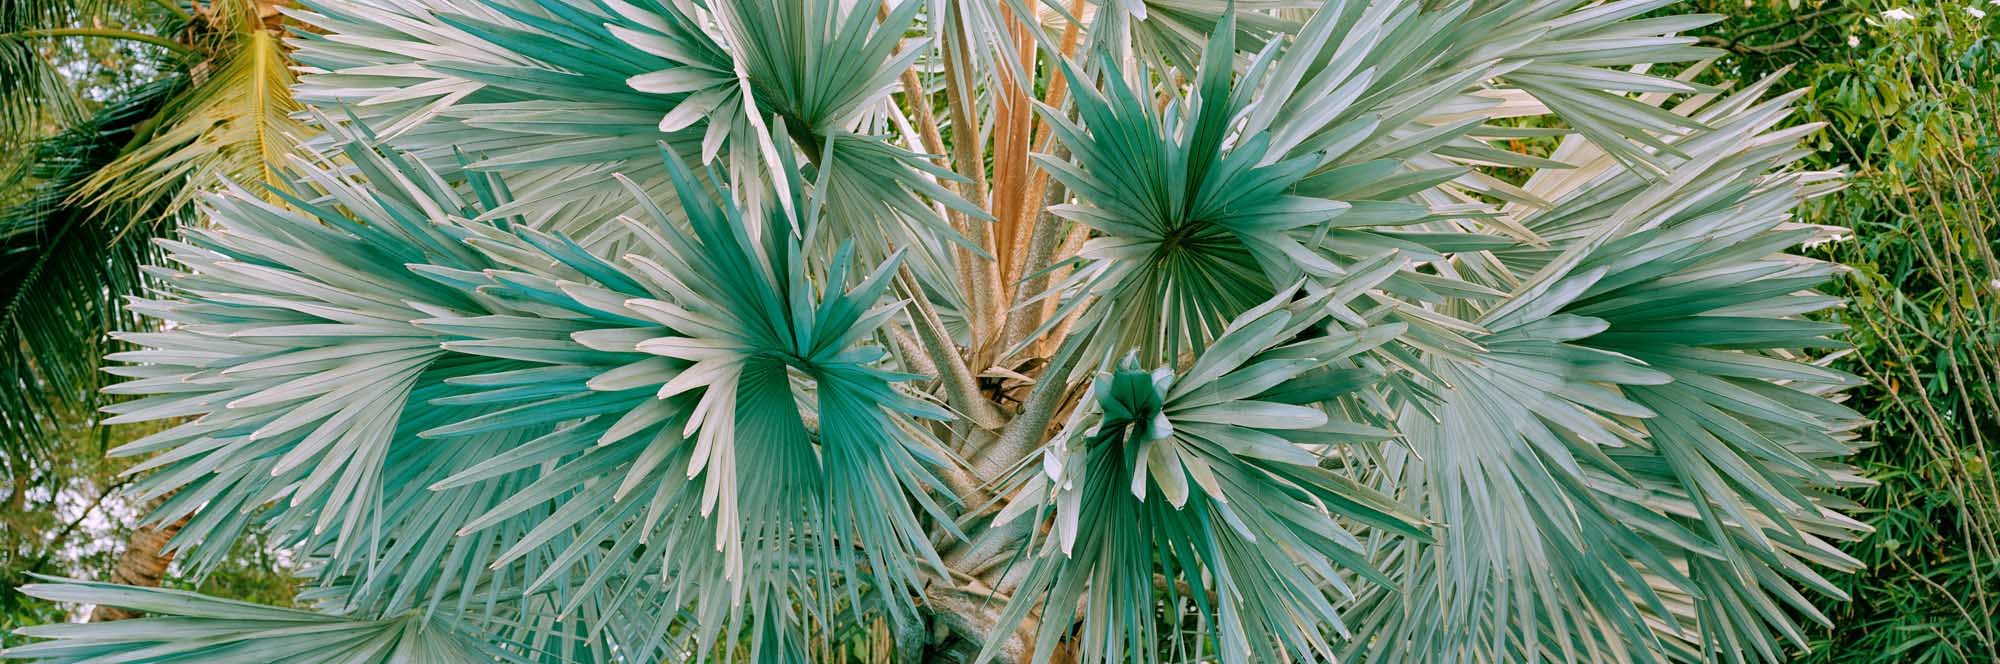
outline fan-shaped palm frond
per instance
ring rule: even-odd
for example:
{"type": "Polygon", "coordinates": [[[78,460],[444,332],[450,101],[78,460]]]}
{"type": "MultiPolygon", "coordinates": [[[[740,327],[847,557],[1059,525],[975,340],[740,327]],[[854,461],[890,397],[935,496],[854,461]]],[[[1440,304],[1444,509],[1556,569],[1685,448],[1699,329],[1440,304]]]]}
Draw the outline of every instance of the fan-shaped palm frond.
{"type": "MultiPolygon", "coordinates": [[[[210,224],[168,244],[167,293],[133,306],[170,324],[129,339],[117,421],[179,417],[178,426],[117,450],[144,455],[142,495],[173,495],[153,518],[193,517],[174,545],[203,566],[250,522],[261,522],[315,561],[306,595],[340,639],[479,638],[477,657],[547,661],[833,660],[856,625],[883,621],[899,656],[1047,661],[1066,648],[1085,661],[1774,661],[1813,609],[1802,588],[1837,595],[1817,570],[1852,567],[1832,542],[1866,530],[1838,513],[1858,418],[1836,403],[1849,378],[1812,362],[1837,328],[1804,317],[1834,301],[1809,292],[1835,268],[1781,252],[1825,230],[1793,226],[1786,211],[1828,188],[1828,174],[1792,171],[1806,127],[1780,129],[1790,99],[1762,82],[1731,94],[1646,68],[1708,56],[1677,33],[1709,19],[1650,16],[1671,0],[1334,0],[1326,3],[1126,2],[1062,5],[1048,22],[1028,3],[671,2],[663,0],[316,0],[299,11],[300,98],[320,110],[312,153],[289,156],[278,202],[238,187],[206,203],[210,224]],[[1517,154],[1501,139],[1558,135],[1552,154],[1517,154]]],[[[36,651],[137,656],[172,639],[116,626],[63,628],[36,651]]],[[[306,641],[212,624],[213,615],[175,628],[282,657],[306,641]]]]}
{"type": "Polygon", "coordinates": [[[1094,407],[1080,408],[1044,454],[1046,474],[1032,474],[1001,522],[1038,504],[1050,522],[1046,541],[1035,548],[1032,566],[999,626],[1009,630],[1033,609],[1041,610],[1035,661],[1042,662],[1080,617],[1077,637],[1084,661],[1159,660],[1154,648],[1163,638],[1156,602],[1174,624],[1191,603],[1224,662],[1333,659],[1324,625],[1346,634],[1334,602],[1353,599],[1346,578],[1355,573],[1373,583],[1395,584],[1372,568],[1361,543],[1340,524],[1350,521],[1422,541],[1428,537],[1391,499],[1319,465],[1345,443],[1386,438],[1392,433],[1333,421],[1312,405],[1357,386],[1356,375],[1333,366],[1393,335],[1384,330],[1331,334],[1293,343],[1300,333],[1321,327],[1336,290],[1299,298],[1294,288],[1236,318],[1184,373],[1165,367],[1145,371],[1132,354],[1096,377],[1086,395],[1094,407]]]}
{"type": "Polygon", "coordinates": [[[586,242],[618,241],[618,225],[595,230],[618,214],[634,212],[629,196],[603,174],[616,169],[655,197],[670,201],[673,190],[652,152],[662,139],[705,162],[727,156],[732,180],[768,184],[737,191],[745,197],[787,186],[771,151],[772,131],[793,139],[816,171],[827,171],[828,218],[841,229],[828,237],[852,238],[878,261],[900,246],[929,245],[957,235],[924,200],[937,201],[975,215],[985,214],[936,182],[953,176],[915,154],[862,131],[884,123],[864,117],[918,51],[891,57],[918,4],[906,3],[878,28],[872,11],[841,11],[835,3],[723,3],[698,11],[648,0],[582,5],[552,1],[490,0],[439,5],[434,12],[370,6],[347,16],[308,11],[300,19],[331,33],[367,35],[363,40],[313,39],[301,43],[300,60],[310,68],[299,96],[310,104],[354,104],[359,121],[422,158],[448,162],[453,152],[469,153],[474,170],[507,172],[518,201],[503,214],[526,208],[568,209],[557,228],[586,242]]]}
{"type": "Polygon", "coordinates": [[[555,2],[492,3],[457,0],[421,6],[300,3],[293,15],[312,29],[295,42],[302,73],[296,97],[306,104],[341,110],[335,117],[352,118],[401,149],[454,176],[462,164],[476,171],[507,171],[514,204],[493,211],[497,215],[532,213],[589,246],[618,239],[610,221],[633,206],[630,196],[606,176],[614,170],[647,185],[654,196],[669,199],[672,192],[657,158],[657,142],[669,140],[685,153],[698,146],[699,134],[657,132],[657,127],[673,99],[629,88],[627,78],[671,66],[670,61],[619,41],[613,31],[642,27],[604,7],[555,2]]]}
{"type": "Polygon", "coordinates": [[[1084,320],[1085,326],[1112,325],[1094,340],[1103,348],[1137,348],[1145,362],[1167,362],[1203,348],[1234,315],[1269,297],[1277,284],[1296,281],[1306,269],[1330,277],[1339,269],[1303,246],[1349,207],[1345,203],[1290,194],[1324,160],[1320,154],[1280,160],[1267,159],[1268,136],[1230,136],[1229,126],[1242,112],[1249,97],[1233,91],[1234,21],[1225,17],[1208,49],[1191,95],[1157,114],[1146,93],[1112,81],[1102,97],[1072,69],[1064,72],[1080,92],[1075,104],[1088,132],[1059,117],[1052,119],[1057,134],[1084,168],[1080,171],[1060,162],[1044,161],[1057,178],[1089,206],[1059,205],[1051,211],[1097,231],[1078,254],[1091,262],[1054,287],[1059,291],[1082,288],[1045,327],[1092,299],[1103,301],[1084,320]]]}
{"type": "MultiPolygon", "coordinates": [[[[914,418],[948,420],[951,413],[894,387],[913,377],[878,368],[882,350],[862,344],[899,313],[900,306],[879,303],[899,262],[893,258],[847,287],[851,251],[842,249],[822,274],[809,275],[801,241],[775,207],[747,214],[730,202],[715,203],[675,156],[666,160],[687,217],[687,231],[646,200],[653,224],[632,226],[652,251],[619,267],[589,256],[565,238],[517,228],[520,239],[591,278],[588,283],[500,273],[491,284],[589,315],[602,322],[542,339],[500,338],[446,344],[448,350],[551,364],[531,371],[579,376],[574,390],[425,434],[440,437],[551,421],[550,411],[582,420],[543,438],[548,444],[475,467],[444,485],[471,483],[500,470],[555,462],[528,495],[573,495],[579,504],[622,503],[624,510],[561,510],[500,558],[502,563],[574,528],[596,535],[558,545],[557,563],[530,588],[550,582],[570,564],[624,558],[658,561],[658,577],[617,579],[595,572],[556,591],[572,607],[599,590],[655,595],[672,606],[691,606],[700,649],[711,648],[719,633],[734,637],[746,603],[784,648],[796,648],[792,602],[818,599],[821,616],[831,615],[836,598],[861,606],[863,584],[895,620],[913,617],[906,598],[923,583],[918,566],[944,573],[919,517],[948,521],[933,470],[945,464],[940,445],[914,418]],[[599,550],[599,536],[618,542],[611,554],[599,550]],[[899,497],[907,495],[923,506],[920,513],[899,497]]],[[[433,329],[516,329],[537,326],[537,319],[481,320],[437,318],[418,323],[433,329]]],[[[475,532],[537,503],[512,499],[466,527],[475,532]]],[[[816,215],[804,221],[809,235],[822,228],[816,215]]],[[[797,206],[818,209],[791,191],[797,206]]]]}
{"type": "Polygon", "coordinates": [[[1525,220],[1537,232],[1571,239],[1544,259],[1523,294],[1486,314],[1478,367],[1440,366],[1451,385],[1435,418],[1405,414],[1400,424],[1413,446],[1397,480],[1415,509],[1463,524],[1437,545],[1398,545],[1387,555],[1431,587],[1369,609],[1377,627],[1409,636],[1370,643],[1373,658],[1426,662],[1441,652],[1473,661],[1507,661],[1524,657],[1740,660],[1748,647],[1769,660],[1779,656],[1768,627],[1804,643],[1780,603],[1816,615],[1790,584],[1801,583],[1838,598],[1842,595],[1804,562],[1851,569],[1852,561],[1827,541],[1851,538],[1866,528],[1829,509],[1829,491],[1861,482],[1832,461],[1850,453],[1858,416],[1818,396],[1855,379],[1798,361],[1798,350],[1828,346],[1837,326],[1792,318],[1834,301],[1800,293],[1831,275],[1831,265],[1772,253],[1824,231],[1787,225],[1786,210],[1816,189],[1820,174],[1770,174],[1773,168],[1800,155],[1792,142],[1811,127],[1772,131],[1786,100],[1758,100],[1767,82],[1703,108],[1680,109],[1715,127],[1676,146],[1690,155],[1664,183],[1627,171],[1599,176],[1561,193],[1551,210],[1525,220]],[[1431,561],[1460,560],[1440,569],[1431,561]]]}

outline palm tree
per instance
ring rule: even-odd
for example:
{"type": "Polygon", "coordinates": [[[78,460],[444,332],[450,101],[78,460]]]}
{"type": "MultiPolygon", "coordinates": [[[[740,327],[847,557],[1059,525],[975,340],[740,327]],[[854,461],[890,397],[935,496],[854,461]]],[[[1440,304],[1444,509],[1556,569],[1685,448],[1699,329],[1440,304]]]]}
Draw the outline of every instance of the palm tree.
{"type": "Polygon", "coordinates": [[[163,245],[165,294],[129,305],[163,326],[124,336],[111,422],[184,419],[112,453],[143,456],[137,499],[165,498],[151,522],[188,521],[170,545],[197,574],[251,526],[266,528],[312,561],[300,609],[257,606],[185,593],[60,579],[25,589],[40,598],[123,607],[158,616],[103,625],[36,627],[12,658],[260,661],[1023,661],[1776,661],[1817,613],[1803,591],[1840,598],[1821,572],[1855,567],[1835,544],[1867,529],[1839,513],[1860,418],[1836,402],[1853,380],[1815,360],[1839,328],[1803,316],[1839,302],[1811,291],[1837,267],[1781,252],[1835,230],[1791,223],[1789,209],[1836,186],[1832,174],[1791,169],[1812,126],[1783,127],[1793,95],[1695,83],[1712,52],[1679,35],[1714,18],[1658,14],[1673,0],[926,2],[574,0],[314,0],[297,10],[297,90],[321,134],[282,161],[284,188],[234,187],[203,202],[204,220],[163,245]]]}
{"type": "MultiPolygon", "coordinates": [[[[11,0],[0,6],[0,350],[0,448],[6,461],[0,472],[15,499],[37,486],[54,490],[48,441],[68,413],[98,405],[99,369],[112,330],[139,330],[150,324],[124,308],[123,299],[148,288],[144,265],[159,258],[151,242],[192,216],[195,193],[219,188],[221,182],[280,183],[264,166],[291,149],[304,128],[292,119],[289,62],[281,43],[278,3],[261,0],[230,0],[182,5],[166,0],[11,0]],[[106,43],[129,47],[100,62],[85,58],[106,43]],[[125,86],[93,84],[102,76],[146,81],[125,86]],[[90,111],[91,96],[109,97],[90,111]]],[[[124,582],[157,586],[172,555],[159,547],[175,534],[171,524],[136,529],[112,576],[124,582]]],[[[100,619],[122,615],[113,607],[95,612],[100,619]]]]}
{"type": "Polygon", "coordinates": [[[287,116],[299,107],[290,99],[288,61],[281,44],[275,3],[231,0],[188,6],[158,1],[25,0],[7,3],[0,15],[0,165],[0,281],[0,345],[9,351],[0,372],[0,440],[10,452],[33,450],[61,405],[92,404],[105,333],[143,324],[123,310],[120,298],[141,292],[146,280],[138,267],[152,258],[150,239],[173,230],[175,220],[190,216],[195,193],[219,188],[222,181],[279,183],[263,166],[290,151],[304,128],[287,116]],[[60,57],[75,42],[131,44],[137,51],[101,63],[60,57]],[[92,88],[86,84],[102,68],[138,70],[117,75],[147,81],[127,87],[92,88]],[[84,110],[90,95],[109,95],[95,110],[84,110]]]}

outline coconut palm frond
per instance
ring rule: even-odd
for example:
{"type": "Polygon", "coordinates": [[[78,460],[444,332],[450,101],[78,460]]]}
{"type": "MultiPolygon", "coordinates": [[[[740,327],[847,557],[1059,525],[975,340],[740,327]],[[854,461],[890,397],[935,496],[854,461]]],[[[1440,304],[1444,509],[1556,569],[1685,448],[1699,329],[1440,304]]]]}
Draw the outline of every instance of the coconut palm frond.
{"type": "Polygon", "coordinates": [[[26,163],[17,157],[32,149],[33,140],[47,134],[49,126],[65,127],[84,114],[83,106],[73,86],[50,59],[49,52],[55,37],[46,35],[47,31],[66,27],[95,14],[103,3],[84,0],[17,0],[0,5],[0,145],[8,156],[0,161],[9,167],[0,170],[0,183],[9,182],[23,175],[26,163]]]}
{"type": "MultiPolygon", "coordinates": [[[[159,115],[119,158],[101,168],[79,187],[77,198],[92,205],[135,205],[145,209],[185,210],[200,192],[219,190],[224,182],[263,186],[283,183],[275,169],[308,133],[293,116],[302,109],[292,98],[290,63],[280,36],[267,27],[255,1],[218,2],[212,9],[213,19],[202,24],[215,30],[213,56],[189,69],[193,82],[160,110],[159,115]]],[[[133,218],[126,230],[159,221],[158,217],[133,218]]]]}
{"type": "Polygon", "coordinates": [[[0,435],[13,459],[29,459],[28,449],[46,439],[45,425],[55,421],[53,408],[96,402],[96,389],[101,386],[97,360],[107,351],[105,335],[114,330],[135,328],[139,321],[125,311],[122,294],[142,291],[146,281],[141,268],[154,258],[148,233],[118,234],[118,230],[129,216],[161,213],[157,210],[119,205],[106,210],[77,204],[72,198],[85,179],[113,160],[154,113],[185,84],[181,78],[172,77],[146,86],[34,147],[27,198],[0,210],[0,310],[0,347],[8,350],[6,364],[0,372],[0,435]]]}

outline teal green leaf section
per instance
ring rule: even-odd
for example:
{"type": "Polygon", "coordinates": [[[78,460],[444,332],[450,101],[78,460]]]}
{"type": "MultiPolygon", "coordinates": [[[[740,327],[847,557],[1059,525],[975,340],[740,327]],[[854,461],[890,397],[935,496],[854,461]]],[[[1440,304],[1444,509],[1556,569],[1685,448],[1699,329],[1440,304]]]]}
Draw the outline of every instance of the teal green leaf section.
{"type": "Polygon", "coordinates": [[[673,140],[688,148],[699,144],[700,131],[659,132],[656,125],[675,99],[631,89],[624,79],[668,64],[666,59],[627,46],[613,31],[638,27],[595,3],[452,0],[428,5],[303,2],[292,12],[311,29],[293,40],[302,73],[295,95],[300,101],[360,125],[448,177],[465,168],[484,173],[507,172],[511,206],[489,211],[497,215],[528,213],[588,242],[617,230],[611,220],[629,208],[629,196],[608,176],[613,170],[669,190],[655,154],[658,141],[673,140]]]}
{"type": "Polygon", "coordinates": [[[1233,24],[1225,19],[1205,56],[1193,94],[1158,113],[1142,91],[1113,80],[1101,94],[1075,68],[1063,70],[1078,91],[1076,105],[1083,128],[1049,111],[1043,115],[1074,156],[1075,165],[1042,158],[1043,167],[1089,205],[1056,205],[1050,212],[1097,231],[1078,254],[1085,263],[1051,292],[1075,291],[1058,311],[1066,315],[1092,298],[1103,302],[1084,314],[1083,325],[1101,328],[1092,350],[1100,354],[1122,347],[1136,349],[1145,362],[1161,362],[1204,347],[1234,315],[1268,298],[1276,286],[1296,280],[1304,268],[1330,275],[1336,270],[1304,247],[1315,230],[1348,209],[1345,203],[1288,194],[1321,160],[1309,156],[1266,164],[1265,137],[1238,136],[1242,143],[1223,150],[1230,122],[1243,109],[1231,97],[1233,24]]]}
{"type": "MultiPolygon", "coordinates": [[[[506,173],[512,201],[485,214],[495,217],[529,212],[537,223],[571,235],[588,248],[628,241],[616,216],[637,213],[628,194],[608,176],[615,171],[639,183],[656,199],[670,201],[674,190],[654,151],[661,140],[705,163],[721,160],[734,181],[766,183],[737,191],[753,207],[772,202],[760,192],[816,183],[838,237],[855,241],[864,259],[883,261],[899,247],[926,246],[939,253],[949,243],[969,243],[928,201],[935,201],[982,219],[986,213],[942,185],[959,177],[886,138],[881,121],[861,122],[920,50],[895,47],[921,3],[904,2],[878,27],[873,9],[853,9],[840,2],[722,2],[702,10],[716,22],[701,24],[679,3],[650,0],[451,0],[433,7],[302,3],[301,19],[326,34],[302,34],[298,58],[310,68],[301,79],[299,99],[315,106],[333,108],[449,176],[462,168],[484,173],[506,173]],[[793,142],[809,163],[802,182],[787,183],[772,141],[793,142]]],[[[914,267],[929,274],[947,274],[927,253],[914,267]]]]}
{"type": "MultiPolygon", "coordinates": [[[[572,421],[550,435],[445,480],[441,486],[476,485],[497,474],[554,462],[534,484],[464,526],[478,533],[528,514],[552,497],[566,502],[497,558],[509,563],[549,546],[554,558],[527,591],[553,590],[566,615],[601,596],[636,596],[689,609],[696,648],[706,650],[756,619],[759,647],[800,648],[800,606],[830,615],[839,603],[884,611],[894,621],[914,620],[910,595],[922,582],[918,569],[943,570],[919,520],[950,520],[942,505],[955,500],[934,475],[947,462],[942,445],[917,422],[949,419],[949,411],[897,385],[913,377],[881,368],[884,352],[869,341],[902,307],[882,300],[898,262],[893,258],[866,273],[851,273],[852,249],[840,250],[825,273],[808,276],[802,241],[775,207],[752,213],[712,197],[675,155],[665,161],[686,215],[685,227],[642,198],[651,220],[630,223],[652,252],[614,265],[578,251],[561,237],[517,229],[518,248],[539,250],[589,280],[571,281],[526,271],[438,276],[467,283],[474,292],[507,293],[572,312],[575,326],[539,336],[445,343],[450,351],[537,363],[535,369],[466,379],[495,386],[570,376],[585,389],[547,397],[528,389],[504,398],[515,404],[488,417],[445,425],[422,435],[444,439],[572,421]],[[658,575],[618,574],[634,558],[658,575]]],[[[429,329],[528,330],[537,321],[439,317],[418,322],[429,329]]]]}

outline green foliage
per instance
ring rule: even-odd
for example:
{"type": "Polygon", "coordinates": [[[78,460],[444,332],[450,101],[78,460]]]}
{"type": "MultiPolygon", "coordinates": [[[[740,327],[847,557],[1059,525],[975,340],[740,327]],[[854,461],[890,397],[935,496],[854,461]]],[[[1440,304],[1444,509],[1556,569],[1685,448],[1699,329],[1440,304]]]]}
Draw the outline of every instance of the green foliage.
{"type": "Polygon", "coordinates": [[[281,160],[305,129],[290,117],[300,109],[290,100],[290,72],[274,19],[258,13],[268,7],[251,0],[226,0],[185,9],[170,2],[29,0],[0,7],[0,70],[14,66],[17,54],[40,74],[5,72],[0,117],[0,237],[0,346],[9,352],[0,371],[0,446],[21,453],[30,451],[49,423],[52,408],[94,406],[99,365],[111,329],[136,329],[142,323],[123,310],[122,299],[141,290],[140,264],[151,254],[149,242],[191,215],[193,197],[226,181],[276,183],[268,165],[281,160]],[[18,102],[49,117],[25,119],[12,110],[18,102]],[[13,90],[12,86],[34,82],[55,75],[38,90],[13,90]],[[88,113],[55,102],[55,97],[75,98],[88,113]]]}
{"type": "MultiPolygon", "coordinates": [[[[85,405],[95,403],[94,393],[101,384],[93,357],[104,353],[103,332],[139,323],[124,312],[119,296],[139,290],[146,281],[140,269],[152,253],[143,234],[123,235],[96,211],[68,202],[91,174],[112,160],[184,81],[175,76],[146,86],[36,147],[31,174],[33,184],[30,195],[0,212],[0,340],[9,350],[0,375],[0,440],[6,448],[6,477],[13,482],[30,482],[32,471],[17,466],[50,439],[59,409],[75,407],[81,394],[85,405]]],[[[157,210],[119,205],[113,213],[144,216],[157,210]]]]}
{"type": "Polygon", "coordinates": [[[293,118],[301,109],[290,97],[291,65],[281,45],[281,35],[265,27],[254,0],[224,0],[207,7],[202,20],[186,28],[204,49],[202,61],[187,68],[188,87],[169,101],[118,158],[104,165],[81,185],[73,202],[93,207],[124,205],[143,210],[163,210],[157,217],[135,216],[116,229],[123,234],[158,227],[159,216],[189,209],[196,194],[218,188],[223,181],[276,184],[281,180],[271,167],[281,161],[307,129],[293,118]]]}
{"type": "Polygon", "coordinates": [[[1847,325],[1854,350],[1833,364],[1869,379],[1848,403],[1874,422],[1869,434],[1878,443],[1857,457],[1863,473],[1882,485],[1848,492],[1856,516],[1876,528],[1876,535],[1845,547],[1867,570],[1832,578],[1855,602],[1828,610],[1835,626],[1809,633],[1814,652],[1797,656],[1801,662],[1982,662],[2000,658],[2000,614],[1993,610],[2000,574],[2000,552],[1991,535],[2000,524],[2000,497],[1993,480],[1991,443],[2000,432],[1993,386],[1999,375],[2000,265],[1994,261],[2000,222],[2000,130],[1993,125],[2000,93],[2000,7],[1977,3],[1830,2],[1794,8],[1778,1],[1749,4],[1717,3],[1716,9],[1735,15],[1703,40],[1729,47],[1736,54],[1722,64],[1729,75],[1758,75],[1789,65],[1788,84],[1811,87],[1794,116],[1797,122],[1824,122],[1813,163],[1851,169],[1847,188],[1801,209],[1801,221],[1852,228],[1852,237],[1807,251],[1851,266],[1855,272],[1826,289],[1854,303],[1824,317],[1847,325]]]}
{"type": "MultiPolygon", "coordinates": [[[[0,511],[0,628],[0,648],[21,645],[32,640],[15,633],[16,628],[69,621],[69,614],[81,607],[24,594],[21,587],[36,581],[35,575],[92,578],[109,576],[120,558],[121,548],[145,509],[120,492],[131,483],[129,460],[104,457],[105,441],[138,436],[158,429],[152,426],[92,427],[85,422],[89,413],[61,410],[45,446],[27,463],[25,481],[9,485],[5,509],[0,511]]],[[[237,543],[219,564],[205,574],[169,573],[163,585],[268,605],[290,606],[295,592],[295,567],[258,532],[237,543]]]]}

